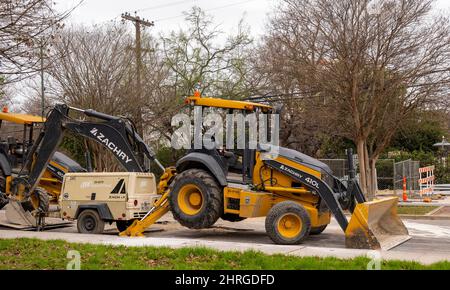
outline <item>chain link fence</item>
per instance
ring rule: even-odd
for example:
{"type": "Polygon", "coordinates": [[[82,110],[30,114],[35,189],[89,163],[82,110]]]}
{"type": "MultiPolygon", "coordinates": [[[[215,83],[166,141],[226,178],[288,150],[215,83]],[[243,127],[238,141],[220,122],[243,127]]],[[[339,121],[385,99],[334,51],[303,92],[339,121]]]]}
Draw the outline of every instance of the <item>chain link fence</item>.
{"type": "Polygon", "coordinates": [[[419,191],[419,185],[418,181],[420,178],[419,167],[420,169],[420,161],[406,160],[404,161],[395,163],[394,170],[394,190],[395,194],[403,192],[403,178],[406,177],[407,186],[407,190],[411,193],[415,193],[419,191]]]}
{"type": "Polygon", "coordinates": [[[320,161],[328,165],[332,171],[334,175],[335,176],[340,179],[345,179],[348,175],[348,163],[346,159],[320,159],[320,161]]]}
{"type": "MultiPolygon", "coordinates": [[[[420,162],[409,160],[396,163],[394,159],[381,159],[377,161],[376,167],[377,171],[378,190],[393,190],[396,194],[398,190],[402,190],[403,186],[403,177],[407,177],[407,188],[413,191],[419,190],[418,187],[419,172],[420,162]]],[[[346,159],[321,159],[321,161],[329,166],[337,178],[344,180],[348,177],[348,163],[346,159]]]]}
{"type": "Polygon", "coordinates": [[[395,172],[395,160],[391,159],[379,159],[376,164],[377,175],[377,179],[378,185],[377,186],[378,190],[394,190],[395,186],[395,178],[394,180],[395,172]]]}

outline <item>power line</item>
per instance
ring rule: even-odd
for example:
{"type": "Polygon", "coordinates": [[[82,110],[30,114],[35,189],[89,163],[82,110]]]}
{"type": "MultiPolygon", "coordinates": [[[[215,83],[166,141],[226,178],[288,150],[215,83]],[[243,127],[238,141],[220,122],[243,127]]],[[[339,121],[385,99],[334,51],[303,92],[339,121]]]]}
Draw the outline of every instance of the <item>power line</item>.
{"type": "MultiPolygon", "coordinates": [[[[178,1],[165,4],[157,5],[150,7],[134,10],[134,12],[146,11],[149,10],[162,8],[179,5],[187,2],[186,1],[186,0],[182,1],[178,1]]],[[[245,0],[247,1],[242,1],[212,8],[208,9],[202,11],[207,12],[221,9],[240,5],[255,1],[257,0],[245,0]]],[[[170,20],[182,17],[185,17],[185,14],[180,14],[178,15],[154,20],[154,22],[158,22],[170,20]]],[[[118,15],[114,17],[114,18],[100,22],[99,24],[107,23],[108,22],[114,22],[116,19],[121,17],[121,15],[118,15]]],[[[268,1],[270,0],[265,0],[268,1]]]]}
{"type": "Polygon", "coordinates": [[[213,8],[205,10],[205,11],[209,12],[207,11],[212,11],[221,9],[230,7],[244,4],[251,2],[257,1],[255,0],[246,0],[248,1],[243,1],[230,4],[226,5],[213,8]]]}
{"type": "MultiPolygon", "coordinates": [[[[206,12],[223,9],[226,8],[240,5],[255,1],[257,0],[247,0],[245,1],[236,2],[234,3],[225,5],[212,8],[204,10],[202,11],[206,12]]],[[[185,14],[180,14],[180,15],[164,18],[156,19],[155,22],[158,22],[170,20],[182,17],[185,17],[185,14]]]]}
{"type": "Polygon", "coordinates": [[[189,1],[183,0],[182,1],[178,1],[170,2],[165,4],[157,5],[140,9],[136,10],[136,12],[140,12],[150,10],[152,10],[164,8],[175,6],[182,4],[184,4],[189,1]]]}

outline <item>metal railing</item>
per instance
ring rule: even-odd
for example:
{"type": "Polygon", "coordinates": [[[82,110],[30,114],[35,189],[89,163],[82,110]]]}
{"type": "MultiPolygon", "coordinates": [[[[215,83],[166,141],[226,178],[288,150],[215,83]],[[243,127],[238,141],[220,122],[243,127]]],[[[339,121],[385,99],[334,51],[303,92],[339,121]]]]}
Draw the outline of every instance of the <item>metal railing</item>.
{"type": "Polygon", "coordinates": [[[445,195],[450,195],[450,184],[435,184],[434,187],[434,193],[445,195]]]}

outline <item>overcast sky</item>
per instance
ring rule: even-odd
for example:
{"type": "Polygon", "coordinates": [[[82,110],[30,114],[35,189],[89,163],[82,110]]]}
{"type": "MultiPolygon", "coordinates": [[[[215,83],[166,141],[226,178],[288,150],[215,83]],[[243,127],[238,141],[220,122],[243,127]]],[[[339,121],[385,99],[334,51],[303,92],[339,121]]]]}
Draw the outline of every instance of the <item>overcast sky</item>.
{"type": "MultiPolygon", "coordinates": [[[[222,30],[229,31],[236,28],[239,21],[244,16],[246,23],[250,25],[252,34],[261,34],[264,29],[264,24],[267,18],[266,15],[269,13],[279,0],[173,0],[130,0],[126,1],[120,0],[85,0],[72,14],[69,21],[73,23],[79,23],[90,24],[107,22],[113,19],[119,20],[121,13],[125,12],[136,13],[141,17],[155,22],[155,26],[151,30],[156,33],[177,30],[182,27],[184,18],[183,12],[189,10],[193,6],[199,6],[209,14],[214,16],[214,21],[221,26],[222,30]]],[[[80,1],[74,0],[57,0],[58,10],[68,9],[80,1]]]]}
{"type": "MultiPolygon", "coordinates": [[[[119,20],[122,12],[129,12],[133,14],[136,11],[138,15],[149,20],[155,21],[155,26],[151,31],[156,33],[176,30],[183,24],[183,11],[187,11],[194,5],[198,6],[207,11],[207,13],[213,15],[217,24],[221,24],[222,29],[230,32],[237,27],[239,20],[244,16],[246,23],[250,25],[252,34],[257,36],[263,33],[267,17],[280,0],[173,0],[85,0],[72,14],[69,21],[73,23],[96,24],[109,21],[113,19],[119,20]]],[[[57,0],[57,7],[61,10],[68,9],[79,3],[79,0],[57,0]]],[[[450,0],[437,0],[437,8],[450,14],[450,0]]]]}

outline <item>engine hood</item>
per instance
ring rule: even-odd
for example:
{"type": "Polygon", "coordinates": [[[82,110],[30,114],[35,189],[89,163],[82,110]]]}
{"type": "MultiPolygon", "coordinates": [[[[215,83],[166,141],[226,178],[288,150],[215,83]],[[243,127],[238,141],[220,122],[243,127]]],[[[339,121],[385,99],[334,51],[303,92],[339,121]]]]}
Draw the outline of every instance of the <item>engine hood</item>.
{"type": "Polygon", "coordinates": [[[290,159],[298,163],[311,168],[318,171],[322,173],[325,173],[332,176],[334,174],[333,173],[330,167],[326,164],[314,158],[307,155],[294,150],[282,147],[278,147],[274,148],[274,146],[271,146],[273,151],[275,148],[275,151],[278,150],[278,154],[283,157],[290,159]]]}

